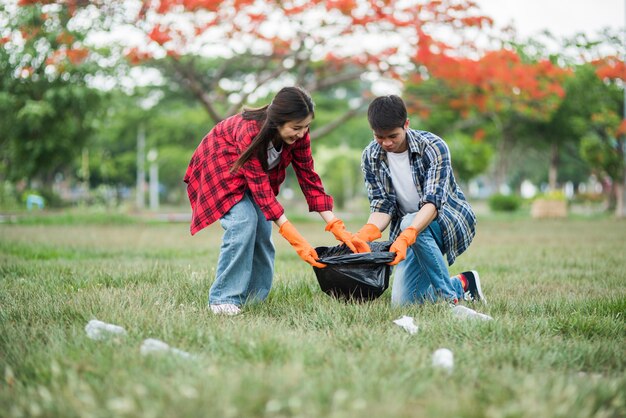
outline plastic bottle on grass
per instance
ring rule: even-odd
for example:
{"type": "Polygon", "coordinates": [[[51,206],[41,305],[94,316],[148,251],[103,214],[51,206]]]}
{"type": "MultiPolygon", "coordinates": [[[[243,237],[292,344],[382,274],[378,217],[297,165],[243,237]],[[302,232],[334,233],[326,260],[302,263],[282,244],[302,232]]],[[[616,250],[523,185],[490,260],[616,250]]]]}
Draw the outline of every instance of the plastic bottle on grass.
{"type": "Polygon", "coordinates": [[[192,358],[193,356],[189,353],[179,349],[171,347],[166,343],[160,340],[156,339],[149,338],[149,339],[144,340],[140,348],[140,353],[145,356],[145,355],[156,354],[163,354],[170,353],[183,358],[192,358]]]}
{"type": "Polygon", "coordinates": [[[474,310],[461,305],[455,305],[452,309],[454,315],[460,318],[467,319],[476,319],[485,321],[494,320],[491,316],[484,314],[478,312],[474,310]]]}
{"type": "Polygon", "coordinates": [[[89,321],[85,328],[88,337],[94,340],[104,340],[111,337],[116,336],[126,336],[126,330],[122,327],[117,325],[106,323],[95,319],[89,321]]]}

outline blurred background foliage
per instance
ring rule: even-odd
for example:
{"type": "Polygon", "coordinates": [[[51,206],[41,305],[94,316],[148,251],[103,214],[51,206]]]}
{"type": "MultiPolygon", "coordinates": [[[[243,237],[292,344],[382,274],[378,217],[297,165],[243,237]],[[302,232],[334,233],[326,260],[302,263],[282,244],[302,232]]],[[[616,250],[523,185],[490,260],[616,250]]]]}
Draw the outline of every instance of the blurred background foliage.
{"type": "MultiPolygon", "coordinates": [[[[138,136],[145,131],[145,151],[158,150],[159,194],[161,204],[186,208],[186,195],[182,178],[194,148],[217,121],[246,107],[266,104],[278,88],[296,83],[311,91],[317,106],[312,131],[315,166],[339,208],[361,207],[364,191],[359,154],[372,138],[365,114],[368,102],[378,94],[400,93],[409,107],[411,128],[431,131],[445,139],[452,153],[455,176],[475,200],[502,193],[521,196],[524,181],[544,190],[562,190],[569,182],[577,195],[601,195],[607,209],[623,214],[624,156],[624,94],[622,33],[606,30],[592,38],[582,35],[560,40],[546,32],[543,37],[520,39],[515,32],[496,32],[492,22],[470,2],[406,2],[406,16],[430,16],[420,26],[398,18],[398,14],[376,2],[307,2],[298,7],[293,3],[159,1],[155,2],[11,1],[0,6],[0,188],[0,205],[4,210],[21,207],[24,194],[46,195],[49,206],[91,203],[133,207],[138,173],[138,136]],[[384,33],[404,35],[372,53],[359,36],[383,37],[384,33]],[[271,25],[289,25],[289,36],[267,30],[265,10],[272,10],[278,20],[271,25]],[[325,11],[318,24],[327,30],[322,34],[311,33],[309,13],[325,11]],[[487,49],[467,41],[484,32],[492,37],[487,49]],[[192,22],[195,32],[190,34],[175,26],[174,16],[192,22]],[[442,40],[432,35],[443,26],[454,31],[442,40]],[[561,47],[556,52],[547,45],[556,43],[561,47]],[[219,52],[206,54],[207,47],[219,52]]],[[[291,171],[282,190],[299,193],[291,171]]],[[[149,163],[144,163],[147,183],[149,163]]]]}

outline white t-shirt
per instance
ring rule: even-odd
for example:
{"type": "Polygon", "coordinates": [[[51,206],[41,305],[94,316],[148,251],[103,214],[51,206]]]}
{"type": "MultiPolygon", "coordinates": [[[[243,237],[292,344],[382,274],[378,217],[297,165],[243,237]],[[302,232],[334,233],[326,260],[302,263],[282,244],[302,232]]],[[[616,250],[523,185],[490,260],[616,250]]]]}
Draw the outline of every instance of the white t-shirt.
{"type": "Polygon", "coordinates": [[[267,155],[268,169],[272,169],[278,165],[282,151],[282,146],[279,152],[274,147],[271,141],[270,142],[268,146],[267,155]]]}
{"type": "Polygon", "coordinates": [[[420,197],[412,178],[411,166],[410,166],[408,150],[401,153],[396,153],[388,152],[387,155],[391,176],[393,186],[396,193],[397,201],[400,208],[404,213],[413,213],[419,210],[420,197]]]}

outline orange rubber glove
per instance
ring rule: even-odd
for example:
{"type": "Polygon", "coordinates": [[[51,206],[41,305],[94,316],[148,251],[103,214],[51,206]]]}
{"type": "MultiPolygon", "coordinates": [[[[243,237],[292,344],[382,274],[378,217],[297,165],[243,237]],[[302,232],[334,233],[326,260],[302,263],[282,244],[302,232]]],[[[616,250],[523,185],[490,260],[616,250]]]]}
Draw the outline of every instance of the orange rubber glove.
{"type": "Polygon", "coordinates": [[[415,243],[418,233],[417,229],[414,227],[408,227],[399,235],[391,246],[388,252],[395,252],[396,256],[394,260],[387,264],[391,265],[395,265],[406,258],[406,253],[409,246],[415,243]]]}
{"type": "Polygon", "coordinates": [[[381,232],[376,225],[369,223],[363,226],[355,235],[359,238],[365,241],[370,242],[380,238],[382,236],[381,232]]]}
{"type": "Polygon", "coordinates": [[[370,252],[370,248],[368,244],[363,240],[355,235],[352,234],[347,231],[343,222],[343,221],[338,218],[335,218],[327,224],[325,230],[332,232],[335,237],[340,241],[346,244],[350,250],[354,253],[363,253],[370,252]]]}
{"type": "Polygon", "coordinates": [[[311,265],[316,267],[323,268],[327,266],[317,261],[319,258],[315,250],[300,234],[296,229],[291,222],[287,221],[279,228],[279,233],[289,242],[296,251],[300,258],[311,265]]]}

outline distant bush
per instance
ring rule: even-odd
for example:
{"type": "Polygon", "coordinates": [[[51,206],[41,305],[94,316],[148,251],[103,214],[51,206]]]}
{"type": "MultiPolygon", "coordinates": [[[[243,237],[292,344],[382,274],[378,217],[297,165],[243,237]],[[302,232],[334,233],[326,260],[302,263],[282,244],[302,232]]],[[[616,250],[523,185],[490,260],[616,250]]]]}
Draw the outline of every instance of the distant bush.
{"type": "Polygon", "coordinates": [[[15,210],[22,207],[18,199],[18,197],[13,184],[7,181],[3,181],[5,182],[0,183],[0,210],[15,210]]]}
{"type": "Polygon", "coordinates": [[[573,201],[577,203],[602,203],[606,200],[606,196],[601,193],[579,193],[574,196],[574,197],[573,201]]]}
{"type": "Polygon", "coordinates": [[[535,200],[540,199],[548,200],[553,201],[564,201],[568,200],[564,192],[560,191],[551,191],[544,193],[540,194],[535,197],[535,200]]]}
{"type": "Polygon", "coordinates": [[[489,198],[488,203],[491,210],[495,212],[513,212],[519,209],[522,203],[522,199],[518,196],[512,195],[494,194],[489,198]]]}

